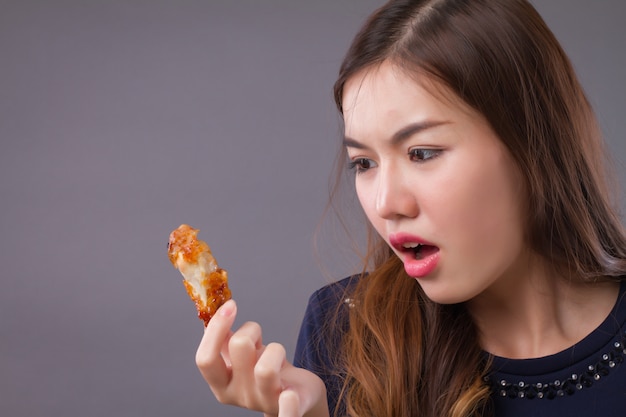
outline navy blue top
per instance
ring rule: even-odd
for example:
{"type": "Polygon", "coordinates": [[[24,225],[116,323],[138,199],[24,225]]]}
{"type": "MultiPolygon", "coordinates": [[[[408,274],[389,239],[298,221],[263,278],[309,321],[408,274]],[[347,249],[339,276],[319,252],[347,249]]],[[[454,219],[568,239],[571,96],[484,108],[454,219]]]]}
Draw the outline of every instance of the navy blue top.
{"type": "MultiPolygon", "coordinates": [[[[575,416],[598,417],[626,417],[626,364],[622,364],[626,356],[626,281],[622,281],[617,303],[601,325],[581,341],[570,348],[556,354],[541,358],[516,360],[497,357],[492,358],[492,371],[487,381],[493,388],[492,399],[496,417],[560,417],[575,416]]],[[[310,298],[297,342],[294,362],[296,366],[308,369],[320,376],[326,385],[331,415],[337,403],[342,381],[332,363],[339,342],[340,330],[333,335],[324,329],[329,320],[339,320],[342,326],[347,326],[347,312],[350,302],[346,297],[346,291],[358,278],[351,277],[328,285],[316,291],[310,298]]],[[[344,404],[339,404],[340,415],[345,412],[344,404]]]]}

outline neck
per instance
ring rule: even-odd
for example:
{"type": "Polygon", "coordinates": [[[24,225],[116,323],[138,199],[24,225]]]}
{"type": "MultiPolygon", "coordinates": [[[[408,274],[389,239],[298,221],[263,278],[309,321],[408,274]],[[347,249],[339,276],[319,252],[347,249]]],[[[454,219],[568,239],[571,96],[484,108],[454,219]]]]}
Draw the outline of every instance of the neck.
{"type": "Polygon", "coordinates": [[[512,279],[503,280],[467,303],[468,310],[476,323],[480,333],[481,346],[489,353],[499,356],[515,359],[542,357],[557,353],[576,344],[598,327],[606,318],[615,304],[619,289],[619,284],[615,282],[585,283],[557,276],[543,265],[532,261],[533,268],[525,268],[525,274],[516,276],[512,279]]]}

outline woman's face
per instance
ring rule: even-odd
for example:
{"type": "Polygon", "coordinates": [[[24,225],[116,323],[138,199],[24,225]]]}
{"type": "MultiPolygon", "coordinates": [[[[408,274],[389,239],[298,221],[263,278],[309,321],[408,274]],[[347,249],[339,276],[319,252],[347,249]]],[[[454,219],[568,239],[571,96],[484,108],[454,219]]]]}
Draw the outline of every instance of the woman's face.
{"type": "Polygon", "coordinates": [[[360,72],[351,78],[344,88],[345,145],[355,174],[358,198],[370,222],[403,262],[407,273],[418,280],[428,297],[439,303],[465,302],[498,283],[517,278],[527,266],[523,229],[522,202],[523,194],[522,178],[512,157],[482,115],[467,106],[426,79],[420,84],[387,62],[378,67],[360,72]],[[422,85],[430,86],[429,90],[444,93],[432,95],[422,85]]]}

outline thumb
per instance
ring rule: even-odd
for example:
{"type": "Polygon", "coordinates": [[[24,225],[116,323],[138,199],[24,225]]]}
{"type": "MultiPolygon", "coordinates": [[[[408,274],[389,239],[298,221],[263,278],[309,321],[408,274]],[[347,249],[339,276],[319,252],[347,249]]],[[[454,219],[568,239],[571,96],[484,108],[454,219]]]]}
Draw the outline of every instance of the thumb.
{"type": "Polygon", "coordinates": [[[325,386],[322,380],[318,376],[307,370],[288,365],[282,372],[284,388],[279,397],[279,412],[278,417],[329,416],[328,406],[325,386]]]}
{"type": "Polygon", "coordinates": [[[299,396],[296,391],[290,389],[286,389],[281,392],[279,396],[278,403],[279,408],[278,417],[302,417],[302,414],[300,410],[300,400],[299,396]]]}

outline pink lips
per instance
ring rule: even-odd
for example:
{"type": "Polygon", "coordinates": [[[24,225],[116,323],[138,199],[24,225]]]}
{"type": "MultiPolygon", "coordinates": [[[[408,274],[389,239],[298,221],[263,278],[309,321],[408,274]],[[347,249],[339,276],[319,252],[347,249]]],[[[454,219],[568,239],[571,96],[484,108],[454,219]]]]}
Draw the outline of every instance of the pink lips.
{"type": "Polygon", "coordinates": [[[397,233],[389,236],[390,245],[400,253],[406,273],[410,276],[416,278],[424,277],[431,273],[437,266],[440,256],[440,252],[438,247],[416,236],[403,233],[397,233]],[[413,248],[408,248],[407,245],[414,245],[419,244],[419,247],[413,248]]]}

